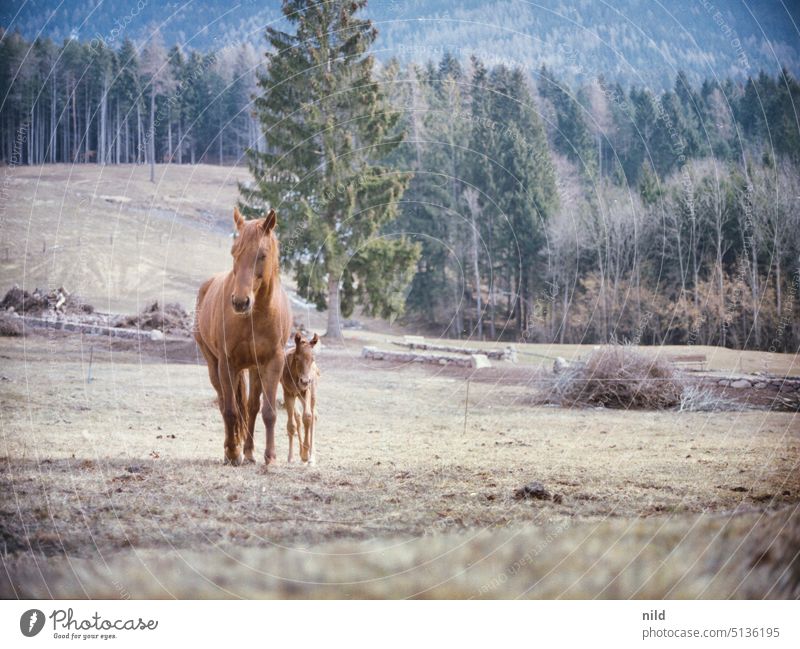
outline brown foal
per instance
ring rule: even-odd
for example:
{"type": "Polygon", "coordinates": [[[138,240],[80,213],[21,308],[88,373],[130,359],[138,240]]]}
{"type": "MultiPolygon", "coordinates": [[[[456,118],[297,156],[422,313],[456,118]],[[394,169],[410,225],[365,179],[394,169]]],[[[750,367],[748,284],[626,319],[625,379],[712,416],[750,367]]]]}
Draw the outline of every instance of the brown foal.
{"type": "Polygon", "coordinates": [[[307,342],[298,331],[295,335],[295,349],[287,353],[281,381],[283,389],[284,403],[288,418],[287,425],[287,432],[289,439],[289,449],[287,462],[293,462],[293,444],[295,432],[298,436],[301,460],[311,465],[315,464],[314,452],[315,430],[317,417],[316,404],[316,385],[320,373],[314,359],[313,348],[319,340],[317,333],[307,342]],[[302,422],[305,436],[300,438],[300,424],[301,418],[295,410],[295,402],[299,399],[302,406],[302,422]]]}

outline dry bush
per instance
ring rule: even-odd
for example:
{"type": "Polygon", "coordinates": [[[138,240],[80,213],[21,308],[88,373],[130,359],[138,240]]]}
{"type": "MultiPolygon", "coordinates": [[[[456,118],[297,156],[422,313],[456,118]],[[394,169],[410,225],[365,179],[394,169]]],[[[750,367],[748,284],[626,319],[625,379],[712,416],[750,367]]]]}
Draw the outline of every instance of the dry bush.
{"type": "Polygon", "coordinates": [[[0,315],[0,336],[5,337],[23,336],[23,329],[20,323],[14,319],[8,317],[4,315],[0,315]]]}
{"type": "Polygon", "coordinates": [[[770,407],[771,410],[782,412],[800,412],[800,393],[796,392],[795,393],[781,394],[776,395],[770,407]]]}
{"type": "Polygon", "coordinates": [[[16,285],[9,290],[0,303],[0,308],[5,309],[12,309],[18,313],[40,313],[48,308],[48,303],[45,295],[37,288],[32,294],[16,285]]]}
{"type": "Polygon", "coordinates": [[[563,406],[590,405],[626,409],[668,409],[679,405],[684,391],[684,381],[671,363],[665,360],[647,356],[628,346],[613,345],[593,351],[585,363],[573,365],[561,374],[554,388],[557,396],[563,406]]]}
{"type": "Polygon", "coordinates": [[[37,315],[49,312],[66,313],[92,313],[95,307],[86,303],[78,296],[70,294],[64,287],[47,291],[37,287],[32,294],[16,285],[6,293],[0,304],[0,309],[6,310],[12,309],[19,314],[37,315]]]}
{"type": "Polygon", "coordinates": [[[682,412],[739,411],[744,409],[743,405],[735,401],[720,396],[712,390],[699,384],[692,384],[685,387],[681,396],[678,410],[682,412]]]}
{"type": "Polygon", "coordinates": [[[191,332],[192,318],[179,303],[168,303],[161,307],[157,300],[150,305],[144,308],[140,314],[117,317],[113,322],[114,327],[135,328],[146,330],[158,329],[166,333],[186,334],[191,332]]]}

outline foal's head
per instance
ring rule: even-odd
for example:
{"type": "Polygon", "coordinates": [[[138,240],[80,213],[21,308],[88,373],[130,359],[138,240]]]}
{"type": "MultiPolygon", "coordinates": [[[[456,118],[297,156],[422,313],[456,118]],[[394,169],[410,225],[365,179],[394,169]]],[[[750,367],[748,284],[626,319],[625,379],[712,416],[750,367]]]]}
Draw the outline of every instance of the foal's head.
{"type": "Polygon", "coordinates": [[[313,348],[317,343],[319,339],[316,332],[309,341],[304,340],[300,332],[295,334],[295,348],[292,360],[292,366],[290,370],[298,389],[303,390],[307,389],[314,379],[315,375],[313,348]]]}
{"type": "Polygon", "coordinates": [[[278,244],[273,232],[276,222],[276,213],[272,208],[264,219],[245,221],[239,212],[238,207],[234,207],[234,219],[237,235],[232,247],[234,284],[231,300],[234,311],[243,315],[249,314],[252,310],[255,297],[263,282],[268,281],[278,272],[278,244]]]}

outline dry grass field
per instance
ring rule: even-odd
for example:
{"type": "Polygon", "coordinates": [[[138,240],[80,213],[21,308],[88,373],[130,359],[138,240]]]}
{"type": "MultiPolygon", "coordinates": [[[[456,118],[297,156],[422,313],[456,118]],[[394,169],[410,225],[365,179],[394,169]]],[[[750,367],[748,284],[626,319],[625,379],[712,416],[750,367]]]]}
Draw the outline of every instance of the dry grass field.
{"type": "MultiPolygon", "coordinates": [[[[325,345],[317,358],[321,369],[316,467],[286,464],[285,413],[279,417],[278,465],[222,465],[222,423],[206,373],[190,340],[155,342],[114,341],[53,331],[0,340],[0,597],[797,597],[800,581],[800,421],[797,414],[748,409],[716,413],[645,412],[536,406],[532,391],[554,356],[580,357],[592,346],[525,346],[518,365],[502,364],[471,376],[467,424],[464,404],[470,370],[361,360],[363,344],[391,347],[401,329],[368,325],[365,330],[347,332],[344,347],[325,345]],[[538,480],[554,497],[546,500],[514,498],[517,488],[538,480]]],[[[11,198],[2,236],[0,288],[65,285],[105,311],[132,312],[155,298],[191,305],[199,280],[229,264],[225,226],[242,170],[163,168],[157,188],[146,182],[146,168],[101,169],[57,167],[13,170],[11,198]],[[173,216],[147,211],[153,203],[173,216]]],[[[704,349],[714,370],[799,374],[797,356],[704,349]]],[[[323,318],[295,311],[319,332],[323,318]]],[[[263,425],[258,421],[255,456],[264,450],[263,425]]]]}
{"type": "MultiPolygon", "coordinates": [[[[317,467],[280,464],[223,467],[221,421],[203,365],[164,361],[164,346],[117,343],[114,351],[95,345],[92,383],[87,383],[87,340],[59,333],[1,340],[3,454],[0,470],[4,564],[11,581],[0,586],[6,596],[323,596],[727,596],[732,577],[722,566],[741,568],[742,561],[726,562],[731,552],[750,552],[745,541],[767,521],[796,519],[800,488],[800,432],[795,414],[754,411],[727,413],[630,412],[532,407],[524,383],[472,382],[466,435],[463,421],[466,374],[361,361],[355,349],[324,348],[318,360],[322,370],[317,467]],[[542,482],[560,501],[515,500],[515,489],[534,480],[542,482]],[[543,544],[518,576],[502,578],[509,566],[543,544]],[[481,569],[463,573],[475,561],[481,569]]],[[[257,450],[264,448],[263,425],[258,424],[257,450]]],[[[284,435],[279,437],[279,460],[288,447],[284,435]]],[[[754,594],[747,580],[739,595],[754,594]]]]}

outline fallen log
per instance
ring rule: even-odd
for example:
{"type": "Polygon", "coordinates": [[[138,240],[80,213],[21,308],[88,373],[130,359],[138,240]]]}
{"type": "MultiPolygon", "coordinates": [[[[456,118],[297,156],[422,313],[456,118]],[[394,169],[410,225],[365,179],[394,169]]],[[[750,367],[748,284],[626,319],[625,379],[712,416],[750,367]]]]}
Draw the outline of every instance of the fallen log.
{"type": "Polygon", "coordinates": [[[375,360],[389,360],[397,362],[433,364],[445,366],[450,365],[478,369],[492,366],[485,354],[474,354],[467,357],[455,355],[427,354],[420,354],[412,352],[399,352],[379,349],[374,347],[365,346],[362,350],[361,356],[366,359],[375,360]]]}
{"type": "Polygon", "coordinates": [[[668,355],[667,359],[674,364],[680,366],[693,366],[691,365],[699,366],[699,370],[703,371],[707,368],[708,360],[705,354],[674,354],[668,355]]]}
{"type": "Polygon", "coordinates": [[[37,328],[44,328],[91,335],[103,335],[115,338],[158,341],[164,339],[163,332],[155,329],[151,330],[135,329],[112,327],[89,323],[83,323],[50,318],[43,318],[31,316],[21,316],[17,318],[26,326],[37,328]]]}
{"type": "Polygon", "coordinates": [[[436,351],[468,355],[483,355],[490,359],[516,362],[516,351],[514,347],[508,346],[502,349],[497,349],[485,350],[474,348],[450,346],[424,342],[423,338],[419,340],[409,340],[410,336],[406,336],[405,342],[392,341],[392,344],[413,350],[428,351],[436,351]]]}

